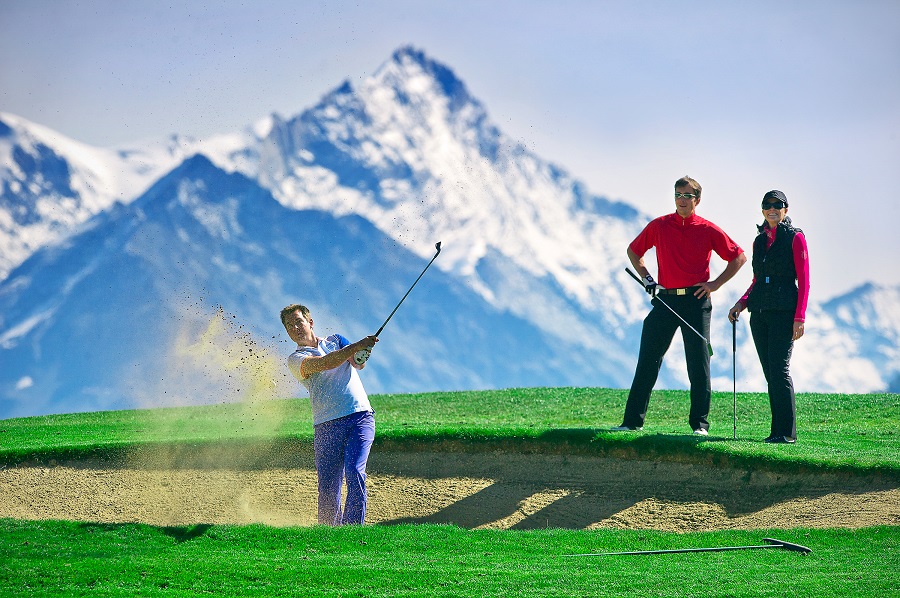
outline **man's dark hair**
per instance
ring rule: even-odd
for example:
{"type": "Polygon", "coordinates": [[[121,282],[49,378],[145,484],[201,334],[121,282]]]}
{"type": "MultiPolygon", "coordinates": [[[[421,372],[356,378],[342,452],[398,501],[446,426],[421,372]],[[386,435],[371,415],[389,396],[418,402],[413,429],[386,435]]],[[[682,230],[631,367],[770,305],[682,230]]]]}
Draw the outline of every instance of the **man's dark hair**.
{"type": "Polygon", "coordinates": [[[702,191],[700,184],[695,180],[688,176],[683,176],[676,181],[674,187],[676,189],[680,187],[688,186],[692,188],[699,199],[702,191]]]}
{"type": "Polygon", "coordinates": [[[299,304],[292,304],[283,308],[280,313],[280,319],[287,330],[288,318],[294,314],[299,309],[301,313],[305,318],[309,319],[310,313],[308,308],[299,304]]]}

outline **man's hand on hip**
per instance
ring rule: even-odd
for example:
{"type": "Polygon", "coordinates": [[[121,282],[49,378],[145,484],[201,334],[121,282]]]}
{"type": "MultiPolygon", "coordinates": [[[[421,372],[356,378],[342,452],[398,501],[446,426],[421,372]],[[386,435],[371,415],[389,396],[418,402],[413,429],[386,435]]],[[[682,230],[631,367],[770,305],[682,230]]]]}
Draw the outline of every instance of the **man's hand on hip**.
{"type": "Polygon", "coordinates": [[[712,282],[705,282],[698,285],[698,289],[694,292],[694,296],[701,299],[709,296],[714,291],[718,290],[719,286],[712,282]]]}

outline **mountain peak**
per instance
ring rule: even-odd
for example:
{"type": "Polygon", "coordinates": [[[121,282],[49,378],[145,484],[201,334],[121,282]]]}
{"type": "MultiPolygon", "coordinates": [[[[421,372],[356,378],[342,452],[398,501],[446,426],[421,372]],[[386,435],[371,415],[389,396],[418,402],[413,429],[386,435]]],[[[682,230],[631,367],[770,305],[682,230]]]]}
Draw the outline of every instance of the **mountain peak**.
{"type": "Polygon", "coordinates": [[[391,61],[400,64],[414,62],[424,67],[434,61],[428,57],[424,51],[411,45],[406,45],[395,50],[391,57],[391,61]]]}
{"type": "Polygon", "coordinates": [[[425,73],[435,80],[444,94],[453,101],[453,105],[460,105],[472,99],[465,85],[449,67],[429,57],[423,50],[410,46],[404,46],[399,48],[394,52],[390,61],[381,67],[375,75],[376,79],[386,79],[389,71],[394,73],[398,70],[408,78],[417,71],[425,73]]]}

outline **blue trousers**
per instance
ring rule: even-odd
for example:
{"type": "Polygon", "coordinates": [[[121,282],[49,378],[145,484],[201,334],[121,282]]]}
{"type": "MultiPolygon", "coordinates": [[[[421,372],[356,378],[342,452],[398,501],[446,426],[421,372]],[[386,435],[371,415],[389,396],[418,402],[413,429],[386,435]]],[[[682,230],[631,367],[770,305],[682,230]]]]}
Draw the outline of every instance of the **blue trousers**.
{"type": "Polygon", "coordinates": [[[366,464],[374,438],[375,430],[374,414],[367,410],[316,425],[314,429],[314,441],[315,463],[318,480],[318,523],[328,525],[364,524],[367,500],[366,475],[366,464]],[[341,509],[341,491],[345,478],[347,487],[346,505],[341,509]]]}

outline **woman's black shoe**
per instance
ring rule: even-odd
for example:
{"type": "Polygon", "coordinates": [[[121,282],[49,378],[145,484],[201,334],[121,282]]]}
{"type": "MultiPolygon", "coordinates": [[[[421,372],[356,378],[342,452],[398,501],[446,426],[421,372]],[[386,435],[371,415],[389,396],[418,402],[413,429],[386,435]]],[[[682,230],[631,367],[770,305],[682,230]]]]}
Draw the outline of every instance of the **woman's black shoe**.
{"type": "Polygon", "coordinates": [[[770,436],[763,441],[766,443],[781,443],[792,444],[796,442],[796,439],[788,436],[770,436]]]}

